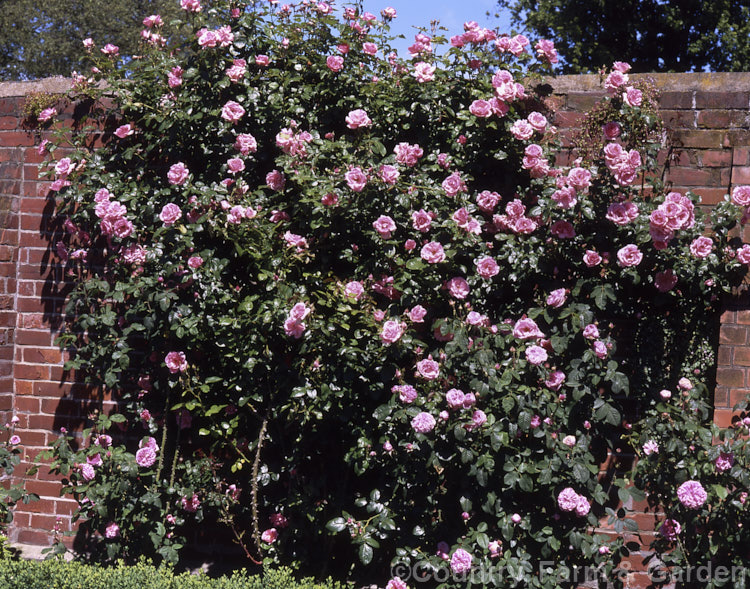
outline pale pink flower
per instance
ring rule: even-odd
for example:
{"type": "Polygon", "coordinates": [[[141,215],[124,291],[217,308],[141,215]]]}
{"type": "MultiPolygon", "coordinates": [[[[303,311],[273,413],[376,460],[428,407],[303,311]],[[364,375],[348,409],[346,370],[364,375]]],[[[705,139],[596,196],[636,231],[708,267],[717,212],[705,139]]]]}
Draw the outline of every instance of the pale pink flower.
{"type": "Polygon", "coordinates": [[[187,265],[192,269],[196,269],[200,267],[203,263],[203,261],[204,261],[202,257],[195,255],[197,256],[191,256],[188,260],[187,265]]]}
{"type": "Polygon", "coordinates": [[[492,106],[490,102],[486,100],[480,99],[472,102],[468,110],[475,116],[482,118],[486,118],[492,116],[493,112],[492,106]]]}
{"type": "Polygon", "coordinates": [[[642,262],[643,255],[636,244],[629,244],[617,251],[617,257],[619,265],[623,267],[631,267],[636,266],[642,262]]]}
{"type": "Polygon", "coordinates": [[[499,273],[499,266],[493,258],[488,256],[481,257],[474,262],[477,269],[477,273],[483,278],[491,278],[499,273]]]}
{"type": "Polygon", "coordinates": [[[580,517],[584,517],[589,513],[590,509],[590,503],[586,497],[579,495],[577,504],[575,510],[576,514],[580,517]]]}
{"type": "Polygon", "coordinates": [[[446,258],[444,250],[441,244],[433,241],[426,244],[422,247],[420,252],[421,258],[429,263],[434,264],[444,261],[446,258]]]}
{"type": "Polygon", "coordinates": [[[260,54],[255,57],[255,64],[261,67],[265,67],[269,65],[270,61],[270,60],[269,56],[261,54],[260,54]]]}
{"type": "Polygon", "coordinates": [[[358,281],[351,281],[346,284],[344,289],[346,296],[357,300],[361,297],[364,291],[363,285],[358,281]]]}
{"type": "Polygon", "coordinates": [[[393,577],[386,585],[385,589],[409,589],[405,582],[398,577],[393,577]]]}
{"type": "Polygon", "coordinates": [[[392,320],[389,320],[384,322],[380,336],[381,340],[385,344],[392,344],[399,340],[405,331],[406,325],[400,322],[392,320]]]}
{"type": "Polygon", "coordinates": [[[119,47],[116,46],[110,43],[107,43],[100,51],[106,55],[111,55],[113,56],[118,54],[119,52],[119,47]]]}
{"type": "Polygon", "coordinates": [[[400,175],[399,171],[396,167],[391,165],[385,164],[380,167],[379,171],[379,175],[382,181],[386,184],[391,185],[395,185],[400,175]]]}
{"type": "Polygon", "coordinates": [[[700,236],[691,242],[689,250],[690,249],[691,254],[698,258],[706,258],[711,252],[713,248],[713,242],[710,237],[700,236]]]}
{"type": "Polygon", "coordinates": [[[607,357],[608,353],[608,348],[606,344],[600,340],[596,340],[598,341],[594,341],[592,346],[594,353],[599,359],[603,359],[607,357]]]}
{"type": "Polygon", "coordinates": [[[510,129],[511,134],[517,139],[522,140],[526,140],[530,139],[534,132],[534,129],[529,123],[526,119],[519,119],[513,123],[510,129]]]}
{"type": "Polygon", "coordinates": [[[367,175],[358,167],[354,167],[345,173],[345,179],[349,188],[355,192],[361,192],[366,186],[368,179],[367,175]]]}
{"type": "Polygon", "coordinates": [[[593,267],[599,265],[602,261],[602,257],[596,252],[592,250],[586,250],[585,255],[584,253],[583,260],[587,267],[593,267]]]}
{"type": "Polygon", "coordinates": [[[583,332],[583,337],[587,339],[595,339],[599,338],[599,332],[598,327],[594,324],[589,324],[584,327],[583,332]]]}
{"type": "Polygon", "coordinates": [[[434,429],[436,422],[435,418],[430,413],[424,412],[419,412],[411,421],[411,425],[413,430],[418,433],[427,433],[434,429]]]}
{"type": "Polygon", "coordinates": [[[402,403],[409,404],[415,401],[417,397],[417,392],[412,385],[396,385],[390,390],[395,393],[398,392],[399,394],[399,398],[402,403]]]}
{"type": "Polygon", "coordinates": [[[575,436],[571,435],[566,435],[562,440],[562,444],[570,448],[573,448],[576,444],[576,440],[575,436]]]}
{"type": "Polygon", "coordinates": [[[456,196],[460,192],[465,192],[467,188],[463,180],[458,172],[454,172],[443,181],[441,185],[448,196],[452,197],[456,196]]]}
{"type": "Polygon", "coordinates": [[[183,69],[179,66],[175,66],[168,72],[167,77],[168,86],[172,89],[180,86],[183,82],[182,77],[183,73],[183,69]]]}
{"type": "Polygon", "coordinates": [[[136,452],[135,459],[137,464],[141,467],[147,468],[153,465],[156,461],[156,454],[154,450],[150,447],[146,446],[146,447],[141,448],[136,452]]]}
{"type": "Polygon", "coordinates": [[[438,378],[440,369],[439,364],[433,360],[431,355],[426,359],[419,361],[416,365],[419,375],[427,380],[434,380],[438,378]]]}
{"type": "Polygon", "coordinates": [[[114,133],[118,138],[122,139],[133,134],[134,130],[130,124],[127,124],[120,126],[116,129],[114,133]]]}
{"type": "Polygon", "coordinates": [[[423,233],[430,230],[433,216],[423,209],[419,209],[421,210],[412,212],[412,224],[413,228],[423,233]]]}
{"type": "Polygon", "coordinates": [[[470,291],[470,288],[468,283],[464,278],[460,277],[454,277],[448,281],[446,285],[451,296],[457,299],[463,299],[467,297],[470,291]]]}
{"type": "Polygon", "coordinates": [[[550,373],[545,381],[545,385],[551,390],[555,391],[559,390],[564,383],[566,378],[565,373],[561,371],[555,370],[550,373]]]}
{"type": "Polygon", "coordinates": [[[528,347],[525,351],[525,355],[530,364],[535,365],[540,365],[548,359],[548,355],[546,351],[543,347],[537,345],[533,345],[528,347]]]}
{"type": "Polygon", "coordinates": [[[567,183],[578,191],[585,191],[591,184],[591,172],[585,168],[575,167],[570,169],[567,178],[567,183]]]}
{"type": "Polygon", "coordinates": [[[227,120],[228,122],[235,123],[239,121],[245,114],[245,110],[239,103],[229,100],[222,108],[221,115],[223,119],[227,120]]]}
{"type": "Polygon", "coordinates": [[[234,175],[245,170],[245,162],[240,158],[230,158],[227,162],[228,173],[234,175]]]}
{"type": "Polygon", "coordinates": [[[549,294],[546,300],[546,304],[554,308],[559,308],[565,303],[566,299],[566,291],[564,288],[560,288],[553,291],[549,294]]]}
{"type": "Polygon", "coordinates": [[[355,129],[366,127],[370,127],[372,125],[372,121],[365,110],[361,109],[356,109],[349,112],[345,119],[348,128],[355,129]]]}
{"type": "Polygon", "coordinates": [[[578,505],[580,496],[571,487],[567,487],[558,494],[557,501],[558,506],[562,511],[569,512],[575,511],[578,505]]]}
{"type": "Polygon", "coordinates": [[[545,116],[538,112],[535,111],[530,113],[527,117],[528,122],[536,131],[540,132],[544,132],[548,125],[548,121],[545,116]]]}
{"type": "Polygon", "coordinates": [[[384,239],[390,239],[392,236],[392,232],[395,231],[397,227],[393,219],[389,216],[385,215],[381,215],[377,220],[373,222],[373,227],[380,236],[384,239]]]}
{"type": "Polygon", "coordinates": [[[746,207],[750,206],[750,186],[745,185],[741,186],[736,186],[733,190],[731,196],[731,201],[735,204],[742,207],[746,207]]]}
{"type": "Polygon", "coordinates": [[[191,12],[200,12],[202,8],[199,0],[180,0],[180,5],[182,9],[191,12]]]}
{"type": "Polygon", "coordinates": [[[188,367],[185,352],[171,351],[165,356],[165,363],[169,370],[173,374],[185,371],[188,367]]]}
{"type": "Polygon", "coordinates": [[[434,80],[434,75],[437,68],[425,62],[419,62],[414,65],[414,70],[411,75],[420,83],[428,82],[434,80]]]}
{"type": "Polygon", "coordinates": [[[643,444],[643,450],[644,454],[648,456],[648,455],[655,454],[659,452],[659,447],[658,443],[654,440],[649,440],[643,444]]]}
{"type": "Polygon", "coordinates": [[[515,338],[523,340],[544,338],[544,333],[539,328],[535,321],[529,318],[523,317],[516,322],[513,328],[513,334],[515,338]]]}
{"type": "Polygon", "coordinates": [[[701,483],[699,481],[689,480],[681,484],[677,490],[677,496],[682,505],[691,509],[697,509],[703,506],[707,499],[707,494],[701,483]]]}
{"type": "Polygon", "coordinates": [[[410,309],[407,313],[408,318],[413,322],[418,323],[422,323],[427,312],[425,308],[421,305],[417,305],[410,309]]]}
{"type": "Polygon", "coordinates": [[[462,409],[465,400],[465,396],[464,392],[459,389],[454,388],[449,390],[446,394],[446,401],[448,405],[451,409],[462,409]]]}
{"type": "Polygon", "coordinates": [[[172,165],[169,170],[167,176],[169,183],[173,185],[183,185],[186,181],[190,172],[183,162],[179,162],[172,165]]]}
{"type": "Polygon", "coordinates": [[[456,574],[460,574],[465,573],[471,570],[472,558],[471,554],[461,548],[457,548],[451,557],[450,563],[451,571],[456,574]]]}
{"type": "Polygon", "coordinates": [[[173,203],[169,203],[163,207],[159,215],[160,220],[163,222],[165,226],[169,226],[173,225],[176,221],[180,219],[182,215],[182,212],[179,206],[173,203]]]}
{"type": "Polygon", "coordinates": [[[637,107],[641,106],[642,102],[642,94],[641,90],[628,86],[623,94],[623,101],[628,105],[632,107],[637,107]]]}
{"type": "Polygon", "coordinates": [[[377,52],[378,51],[378,47],[375,43],[369,42],[365,42],[362,48],[364,53],[368,55],[374,56],[377,52]]]}
{"type": "Polygon", "coordinates": [[[116,523],[112,522],[106,526],[105,531],[105,537],[108,539],[113,539],[119,537],[120,533],[120,528],[116,523]]]}
{"type": "Polygon", "coordinates": [[[334,72],[340,72],[343,68],[344,62],[344,58],[340,56],[336,56],[332,55],[333,56],[328,56],[326,60],[326,64],[329,69],[334,72]]]}
{"type": "Polygon", "coordinates": [[[93,466],[87,462],[88,463],[81,463],[77,465],[78,469],[79,469],[84,480],[89,481],[93,480],[96,476],[96,472],[93,466]]]}
{"type": "Polygon", "coordinates": [[[401,164],[411,167],[415,166],[420,158],[423,156],[423,149],[417,144],[409,144],[405,142],[401,142],[394,147],[394,152],[396,156],[396,161],[401,164]]]}
{"type": "Polygon", "coordinates": [[[247,64],[246,60],[242,59],[233,59],[233,65],[226,70],[226,74],[232,82],[239,82],[245,75],[247,71],[247,64]]]}
{"type": "Polygon", "coordinates": [[[264,543],[271,544],[275,542],[278,537],[278,531],[274,528],[270,528],[265,530],[261,534],[261,539],[264,543]]]}
{"type": "Polygon", "coordinates": [[[285,188],[286,179],[283,173],[279,170],[273,170],[267,174],[265,179],[268,186],[273,190],[281,192],[285,188]]]}

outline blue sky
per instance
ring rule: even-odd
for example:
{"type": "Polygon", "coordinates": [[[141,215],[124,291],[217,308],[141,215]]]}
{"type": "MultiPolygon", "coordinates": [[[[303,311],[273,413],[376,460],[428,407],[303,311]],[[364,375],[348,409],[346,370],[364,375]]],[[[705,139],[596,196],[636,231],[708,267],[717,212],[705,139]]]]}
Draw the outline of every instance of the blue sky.
{"type": "Polygon", "coordinates": [[[503,15],[498,19],[485,16],[488,11],[492,14],[497,12],[497,0],[364,0],[363,9],[379,16],[381,9],[390,6],[397,10],[397,17],[391,24],[391,31],[394,35],[404,34],[407,40],[393,44],[403,57],[406,53],[406,47],[412,44],[416,30],[412,27],[423,26],[429,29],[431,20],[439,20],[441,25],[449,29],[447,36],[463,33],[463,22],[473,20],[486,27],[491,28],[499,27],[501,31],[510,31],[508,14],[503,15]]]}

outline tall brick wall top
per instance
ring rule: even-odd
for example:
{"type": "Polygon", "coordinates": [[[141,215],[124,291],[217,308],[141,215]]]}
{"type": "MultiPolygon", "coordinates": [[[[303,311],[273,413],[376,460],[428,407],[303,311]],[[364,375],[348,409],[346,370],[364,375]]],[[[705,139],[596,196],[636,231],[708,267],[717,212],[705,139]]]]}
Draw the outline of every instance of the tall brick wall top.
{"type": "MultiPolygon", "coordinates": [[[[59,78],[40,82],[0,84],[0,312],[0,418],[15,414],[21,419],[19,431],[28,461],[58,435],[60,427],[79,426],[86,416],[86,402],[69,383],[62,383],[62,357],[51,341],[62,299],[44,282],[53,265],[48,224],[54,207],[46,195],[46,184],[38,180],[37,166],[41,158],[35,149],[45,134],[24,129],[22,117],[23,96],[32,91],[63,92],[70,82],[59,78]]],[[[701,73],[697,74],[652,74],[652,78],[661,92],[660,107],[673,144],[664,178],[678,191],[692,190],[709,206],[720,201],[736,184],[750,184],[750,73],[701,73]]],[[[750,306],[747,293],[728,302],[722,321],[715,401],[717,422],[727,424],[731,416],[731,406],[750,389],[750,306]]],[[[61,529],[69,529],[73,502],[59,497],[59,485],[42,469],[29,483],[29,489],[42,495],[42,501],[18,508],[10,539],[44,545],[52,541],[51,531],[59,516],[61,529]]],[[[558,111],[557,126],[569,127],[604,94],[597,75],[582,76],[561,76],[551,81],[554,90],[552,101],[558,111]]],[[[750,241],[750,232],[745,232],[745,241],[750,241]]],[[[71,119],[71,108],[63,116],[71,119]]]]}

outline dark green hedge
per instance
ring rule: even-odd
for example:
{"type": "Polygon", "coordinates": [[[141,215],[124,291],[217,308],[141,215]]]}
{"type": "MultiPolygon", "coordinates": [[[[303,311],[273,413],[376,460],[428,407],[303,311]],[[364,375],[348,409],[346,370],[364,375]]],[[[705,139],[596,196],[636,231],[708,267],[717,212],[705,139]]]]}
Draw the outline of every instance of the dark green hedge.
{"type": "Polygon", "coordinates": [[[177,574],[169,568],[157,568],[144,562],[133,566],[119,565],[113,568],[104,568],[79,563],[50,560],[46,561],[0,560],[0,589],[345,589],[344,585],[333,582],[318,583],[310,579],[297,580],[289,569],[267,570],[261,575],[250,575],[245,571],[238,571],[229,576],[217,578],[187,573],[177,574]]]}

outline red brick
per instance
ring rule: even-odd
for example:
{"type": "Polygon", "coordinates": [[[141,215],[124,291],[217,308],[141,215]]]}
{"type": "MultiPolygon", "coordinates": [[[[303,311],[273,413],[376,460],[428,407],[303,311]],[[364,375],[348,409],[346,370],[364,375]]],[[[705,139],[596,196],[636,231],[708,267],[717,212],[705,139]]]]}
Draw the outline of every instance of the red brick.
{"type": "Polygon", "coordinates": [[[707,150],[700,152],[701,165],[708,167],[721,167],[730,166],[732,163],[733,155],[731,150],[723,149],[725,150],[707,150]]]}
{"type": "Polygon", "coordinates": [[[750,347],[735,347],[733,353],[733,364],[737,366],[750,366],[750,347]]]}
{"type": "Polygon", "coordinates": [[[727,139],[727,135],[724,131],[712,130],[676,130],[674,134],[674,140],[676,145],[685,148],[695,148],[720,149],[724,147],[725,139],[727,139]]]}
{"type": "Polygon", "coordinates": [[[716,185],[718,177],[713,169],[700,169],[680,167],[673,167],[668,170],[667,179],[677,186],[709,186],[716,185]]]}
{"type": "Polygon", "coordinates": [[[750,325],[750,310],[737,310],[736,323],[744,325],[750,325]]]}
{"type": "Polygon", "coordinates": [[[746,166],[739,167],[734,167],[732,171],[732,182],[735,184],[750,184],[750,167],[746,166]]]}
{"type": "Polygon", "coordinates": [[[672,92],[666,91],[661,94],[659,103],[661,109],[693,109],[693,92],[672,92]]]}
{"type": "Polygon", "coordinates": [[[745,375],[746,370],[734,368],[720,367],[717,370],[717,374],[716,381],[718,385],[733,388],[738,388],[746,386],[745,375]]]}
{"type": "Polygon", "coordinates": [[[603,92],[597,93],[588,92],[586,93],[577,93],[573,92],[568,94],[567,99],[567,106],[568,110],[578,111],[580,112],[588,110],[599,102],[605,94],[603,92]]]}
{"type": "Polygon", "coordinates": [[[727,345],[742,345],[748,342],[748,328],[744,327],[728,325],[722,325],[720,329],[720,343],[727,345]]]}
{"type": "Polygon", "coordinates": [[[733,149],[734,157],[734,165],[750,165],[750,148],[746,147],[736,147],[733,149]]]}
{"type": "Polygon", "coordinates": [[[16,411],[20,413],[29,413],[34,414],[39,413],[41,407],[41,403],[40,399],[23,396],[16,396],[14,403],[16,411]]]}
{"type": "Polygon", "coordinates": [[[0,116],[0,130],[14,130],[18,128],[20,123],[20,119],[15,116],[0,116]]]}
{"type": "Polygon", "coordinates": [[[26,487],[27,491],[38,494],[41,497],[50,497],[57,498],[59,497],[62,486],[60,482],[34,480],[26,482],[26,487]]]}
{"type": "Polygon", "coordinates": [[[29,132],[7,131],[0,134],[0,144],[5,145],[9,145],[21,147],[32,146],[36,143],[35,142],[33,134],[29,132]]]}
{"type": "Polygon", "coordinates": [[[45,365],[31,364],[20,364],[16,363],[14,369],[14,374],[15,378],[31,380],[48,380],[50,371],[49,367],[45,365]]]}
{"type": "Polygon", "coordinates": [[[750,102],[750,93],[746,92],[728,91],[719,92],[697,91],[695,94],[695,107],[700,110],[713,108],[718,109],[747,109],[750,102]]]}
{"type": "Polygon", "coordinates": [[[21,395],[31,395],[33,391],[33,383],[30,381],[26,381],[18,379],[15,379],[15,390],[16,394],[21,395]]]}
{"type": "Polygon", "coordinates": [[[732,423],[733,418],[739,416],[731,410],[727,409],[716,409],[714,412],[714,418],[713,420],[716,425],[720,427],[729,427],[732,423]]]}
{"type": "Polygon", "coordinates": [[[728,390],[723,387],[715,387],[714,393],[713,406],[716,408],[730,408],[728,390]]]}
{"type": "Polygon", "coordinates": [[[691,110],[661,110],[660,113],[664,121],[670,129],[681,128],[695,128],[695,113],[691,110]]]}
{"type": "Polygon", "coordinates": [[[19,543],[28,544],[39,546],[47,546],[52,544],[53,538],[51,534],[33,530],[20,530],[18,536],[17,540],[19,543]]]}
{"type": "Polygon", "coordinates": [[[18,329],[15,335],[17,345],[30,345],[51,346],[53,343],[53,335],[48,331],[35,331],[18,329]]]}

